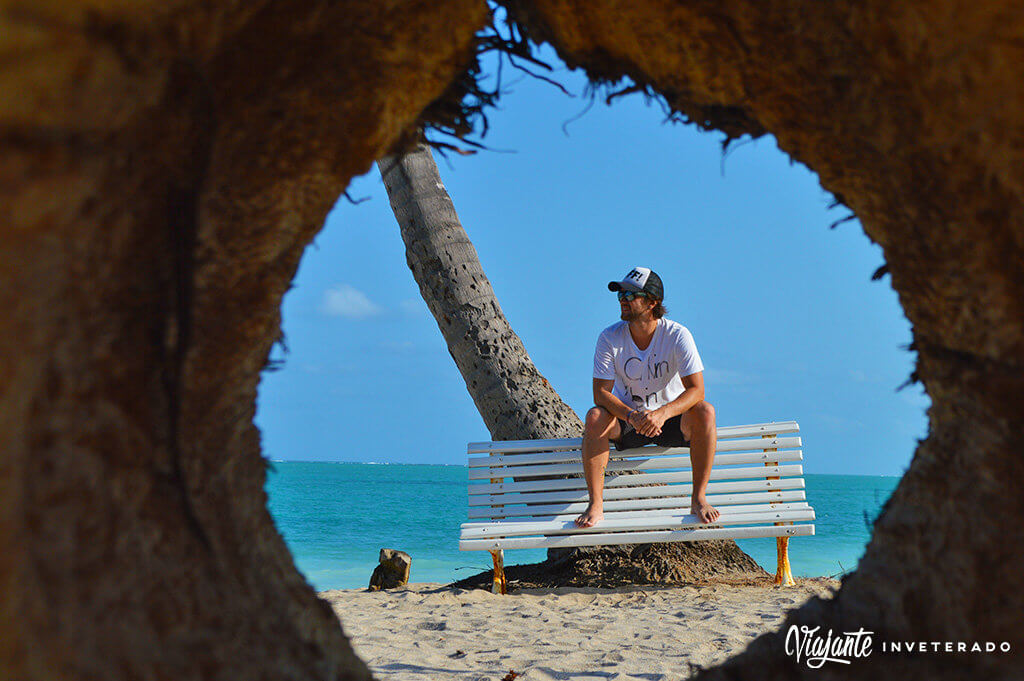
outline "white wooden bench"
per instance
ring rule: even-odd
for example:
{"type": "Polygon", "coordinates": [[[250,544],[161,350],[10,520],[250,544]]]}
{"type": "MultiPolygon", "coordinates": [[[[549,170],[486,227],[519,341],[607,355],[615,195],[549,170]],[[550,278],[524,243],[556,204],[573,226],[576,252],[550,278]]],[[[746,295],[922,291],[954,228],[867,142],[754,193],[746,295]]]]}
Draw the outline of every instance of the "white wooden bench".
{"type": "Polygon", "coordinates": [[[459,550],[490,550],[494,563],[494,592],[507,593],[503,564],[503,549],[566,547],[764,537],[777,537],[777,585],[794,585],[788,559],[788,537],[814,535],[814,511],[805,500],[801,445],[796,421],[718,428],[717,448],[707,490],[708,501],[722,513],[714,524],[703,524],[689,512],[692,489],[689,449],[650,446],[616,452],[613,447],[605,479],[604,518],[596,527],[578,528],[573,521],[587,507],[588,493],[582,477],[543,479],[551,476],[582,475],[580,438],[469,443],[469,521],[461,526],[459,550]]]}

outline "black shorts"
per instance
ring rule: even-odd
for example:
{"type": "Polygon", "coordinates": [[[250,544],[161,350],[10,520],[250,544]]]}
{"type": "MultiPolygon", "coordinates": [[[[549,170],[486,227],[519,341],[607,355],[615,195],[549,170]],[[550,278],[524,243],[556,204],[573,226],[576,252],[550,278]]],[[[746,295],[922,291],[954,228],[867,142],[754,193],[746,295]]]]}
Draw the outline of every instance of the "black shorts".
{"type": "Polygon", "coordinates": [[[617,419],[622,432],[619,440],[613,441],[617,451],[639,447],[652,443],[660,446],[673,447],[689,447],[690,443],[684,437],[681,431],[680,424],[681,414],[667,419],[662,427],[662,433],[652,438],[647,437],[637,432],[632,426],[621,419],[617,419]]]}

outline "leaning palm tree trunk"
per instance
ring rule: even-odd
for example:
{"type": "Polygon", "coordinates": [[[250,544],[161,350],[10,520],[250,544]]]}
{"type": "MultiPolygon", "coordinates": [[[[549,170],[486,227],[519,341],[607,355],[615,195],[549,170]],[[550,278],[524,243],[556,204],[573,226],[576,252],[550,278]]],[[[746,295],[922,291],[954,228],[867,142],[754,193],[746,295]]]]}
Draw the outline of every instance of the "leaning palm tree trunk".
{"type": "MultiPolygon", "coordinates": [[[[407,154],[385,158],[377,162],[406,246],[407,261],[419,288],[445,339],[450,352],[493,439],[498,440],[580,437],[582,422],[533,365],[519,337],[511,329],[483,271],[476,252],[460,222],[452,202],[443,185],[429,147],[422,145],[407,154]]],[[[721,542],[556,549],[548,550],[547,572],[555,582],[582,585],[682,582],[741,571],[748,573],[761,569],[729,539],[721,542]]],[[[500,558],[495,554],[496,580],[500,558]]]]}
{"type": "Polygon", "coordinates": [[[385,158],[378,163],[406,248],[407,262],[424,298],[444,337],[451,354],[486,425],[494,440],[580,437],[582,425],[578,417],[537,370],[519,338],[510,327],[441,180],[429,147],[422,146],[403,156],[385,158]]]}

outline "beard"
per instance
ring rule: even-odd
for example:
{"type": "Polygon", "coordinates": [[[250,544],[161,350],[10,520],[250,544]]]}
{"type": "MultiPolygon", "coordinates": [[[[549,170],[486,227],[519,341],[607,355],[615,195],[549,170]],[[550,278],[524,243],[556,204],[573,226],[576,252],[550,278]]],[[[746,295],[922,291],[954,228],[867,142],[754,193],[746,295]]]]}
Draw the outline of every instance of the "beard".
{"type": "Polygon", "coordinates": [[[620,316],[621,320],[629,322],[636,321],[643,315],[630,309],[628,309],[621,312],[620,316]]]}

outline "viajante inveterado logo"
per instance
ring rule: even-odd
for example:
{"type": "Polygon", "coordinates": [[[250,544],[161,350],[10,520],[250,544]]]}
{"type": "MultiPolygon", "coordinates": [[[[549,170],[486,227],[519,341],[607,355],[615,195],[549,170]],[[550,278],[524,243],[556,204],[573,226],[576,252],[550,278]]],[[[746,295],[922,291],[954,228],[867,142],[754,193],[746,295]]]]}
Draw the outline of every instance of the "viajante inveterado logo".
{"type": "Polygon", "coordinates": [[[835,632],[831,628],[823,631],[820,626],[790,625],[785,638],[785,653],[793,657],[797,663],[803,663],[812,669],[818,669],[829,663],[849,665],[858,659],[867,657],[873,654],[1008,654],[1012,648],[1008,641],[917,641],[875,640],[875,633],[861,628],[854,631],[835,632]]]}

